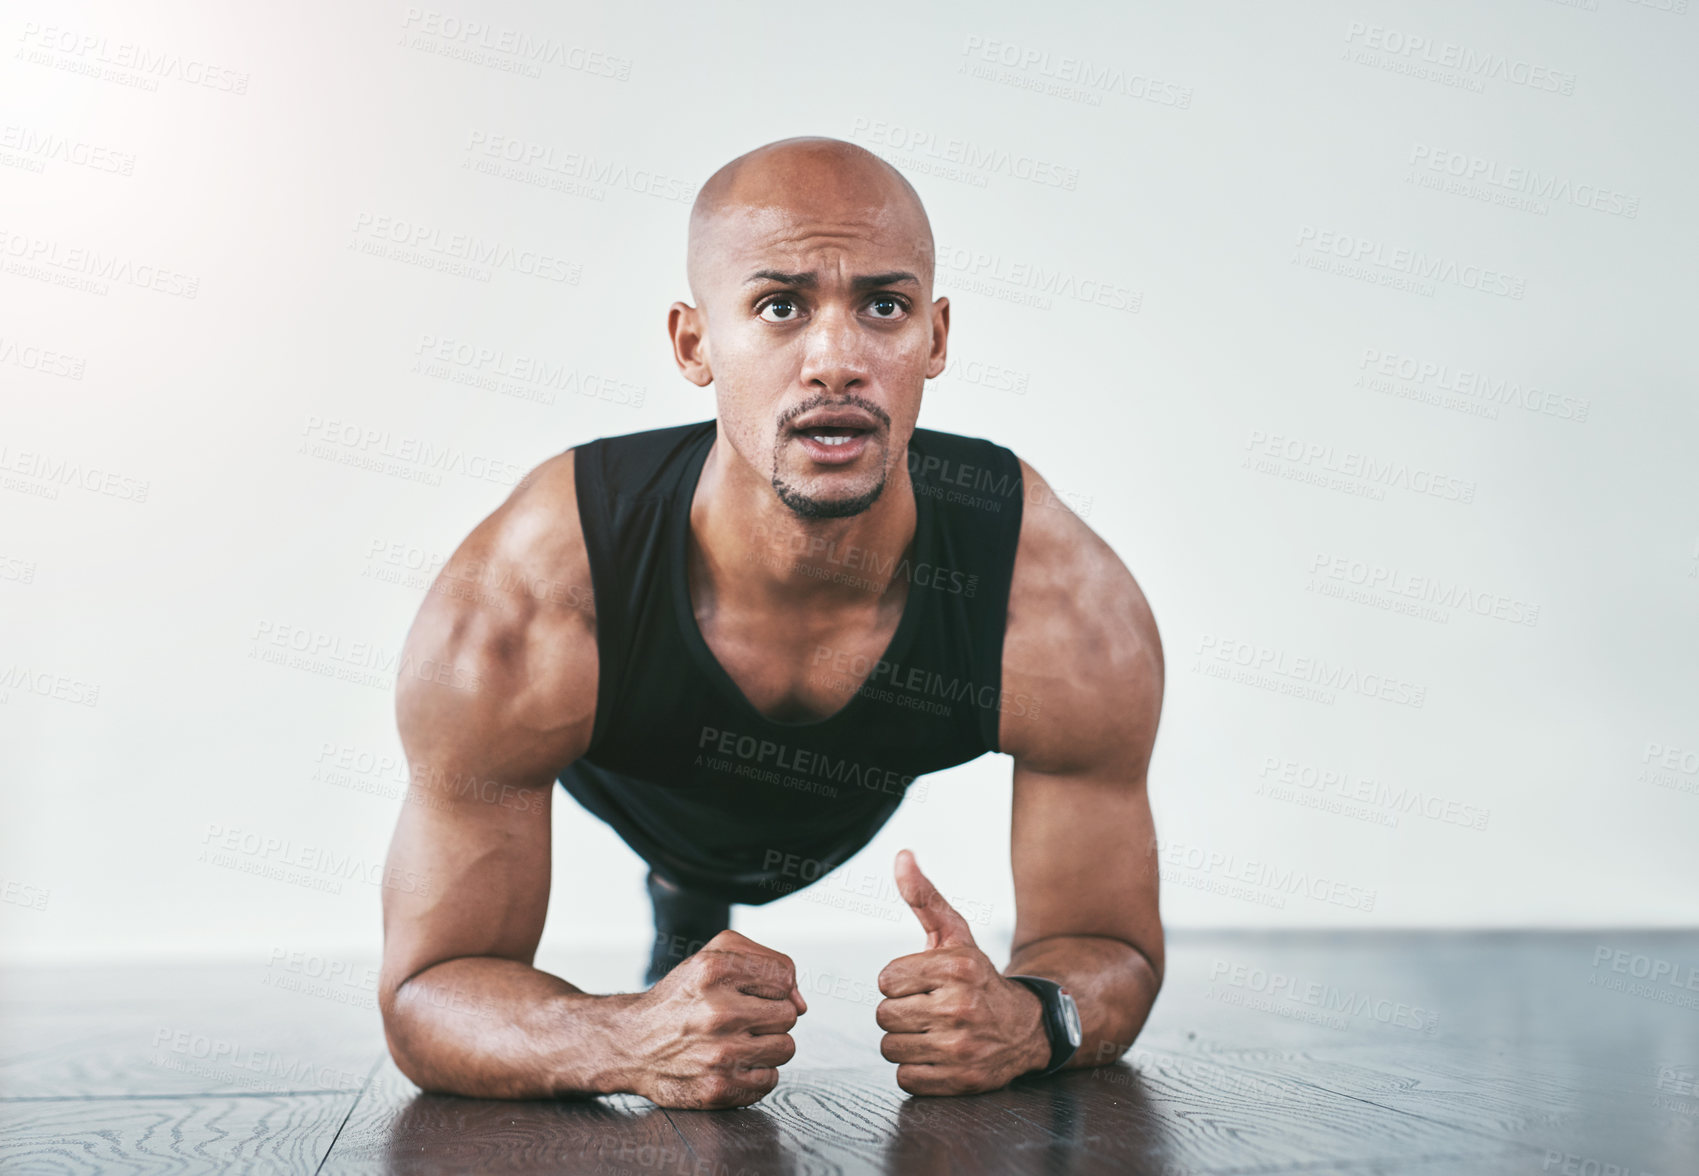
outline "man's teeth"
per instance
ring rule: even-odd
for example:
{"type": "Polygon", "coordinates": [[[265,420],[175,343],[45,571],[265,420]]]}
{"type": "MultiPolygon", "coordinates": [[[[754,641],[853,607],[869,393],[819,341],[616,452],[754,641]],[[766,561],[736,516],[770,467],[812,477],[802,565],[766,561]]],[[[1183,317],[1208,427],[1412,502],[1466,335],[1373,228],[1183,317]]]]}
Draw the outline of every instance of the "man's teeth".
{"type": "Polygon", "coordinates": [[[852,439],[851,435],[842,435],[832,436],[817,434],[810,434],[811,438],[817,442],[824,445],[833,446],[841,445],[846,443],[852,439]]]}

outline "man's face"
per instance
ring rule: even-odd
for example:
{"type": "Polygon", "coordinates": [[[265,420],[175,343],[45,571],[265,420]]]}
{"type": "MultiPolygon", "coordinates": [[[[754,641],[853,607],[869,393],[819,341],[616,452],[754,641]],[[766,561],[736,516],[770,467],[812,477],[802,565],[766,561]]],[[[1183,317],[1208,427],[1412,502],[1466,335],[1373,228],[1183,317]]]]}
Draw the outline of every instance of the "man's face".
{"type": "Polygon", "coordinates": [[[716,383],[720,424],[736,452],[756,470],[768,475],[780,500],[800,517],[831,518],[859,514],[875,503],[906,449],[920,406],[925,379],[941,371],[945,311],[932,303],[930,239],[908,208],[876,205],[822,210],[766,205],[723,213],[705,255],[707,354],[716,383]]]}

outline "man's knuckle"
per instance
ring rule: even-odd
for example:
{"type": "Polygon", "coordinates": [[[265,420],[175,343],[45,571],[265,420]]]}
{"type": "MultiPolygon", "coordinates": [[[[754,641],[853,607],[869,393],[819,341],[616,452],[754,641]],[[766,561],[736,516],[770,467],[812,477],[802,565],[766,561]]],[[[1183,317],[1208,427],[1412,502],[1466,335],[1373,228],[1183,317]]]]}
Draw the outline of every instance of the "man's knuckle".
{"type": "Polygon", "coordinates": [[[722,1074],[730,1074],[739,1060],[740,1052],[736,1046],[729,1042],[717,1042],[706,1047],[703,1053],[703,1063],[711,1072],[722,1074]]]}
{"type": "Polygon", "coordinates": [[[721,950],[710,952],[705,949],[697,953],[702,962],[699,967],[703,979],[709,983],[716,983],[730,978],[736,969],[735,958],[732,953],[721,950]]]}
{"type": "Polygon", "coordinates": [[[784,976],[785,969],[771,954],[759,951],[742,951],[734,954],[739,978],[764,983],[776,982],[784,976]]]}
{"type": "Polygon", "coordinates": [[[945,973],[952,979],[960,981],[970,980],[978,974],[977,962],[967,955],[953,954],[945,957],[942,962],[945,973]]]}
{"type": "Polygon", "coordinates": [[[923,1068],[916,1065],[899,1065],[896,1072],[896,1079],[899,1087],[912,1094],[925,1094],[931,1092],[932,1083],[926,1076],[923,1068]]]}
{"type": "Polygon", "coordinates": [[[704,1103],[712,1107],[733,1105],[744,1092],[743,1086],[724,1075],[714,1074],[706,1077],[698,1083],[698,1095],[704,1103]]]}

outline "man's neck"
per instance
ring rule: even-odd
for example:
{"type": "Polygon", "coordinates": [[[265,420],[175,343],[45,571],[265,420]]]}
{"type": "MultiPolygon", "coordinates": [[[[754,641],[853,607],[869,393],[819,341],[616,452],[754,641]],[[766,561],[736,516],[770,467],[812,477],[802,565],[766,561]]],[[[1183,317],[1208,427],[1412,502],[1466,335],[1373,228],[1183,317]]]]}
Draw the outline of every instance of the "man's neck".
{"type": "Polygon", "coordinates": [[[831,608],[872,604],[900,585],[904,558],[912,554],[918,514],[905,454],[900,455],[876,503],[858,515],[841,518],[801,518],[779,500],[771,485],[717,438],[706,458],[690,510],[692,545],[717,599],[745,601],[756,605],[779,601],[831,608]]]}

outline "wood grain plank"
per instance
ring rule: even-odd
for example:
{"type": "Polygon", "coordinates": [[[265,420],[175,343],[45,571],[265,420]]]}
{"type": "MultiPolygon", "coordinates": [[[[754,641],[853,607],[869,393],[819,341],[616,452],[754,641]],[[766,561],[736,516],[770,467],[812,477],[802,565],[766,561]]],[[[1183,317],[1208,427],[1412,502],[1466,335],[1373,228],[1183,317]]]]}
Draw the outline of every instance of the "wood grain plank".
{"type": "MultiPolygon", "coordinates": [[[[275,982],[276,969],[186,967],[0,973],[0,1167],[12,1172],[312,1170],[323,1155],[325,1172],[596,1172],[603,1176],[756,1176],[760,1173],[926,1172],[1264,1174],[1550,1172],[1592,1163],[1661,1174],[1699,1170],[1699,1014],[1595,983],[1602,948],[1699,963],[1694,934],[1585,933],[1532,935],[1180,934],[1173,937],[1167,983],[1148,1027],[1122,1062],[960,1098],[913,1098],[895,1086],[895,1068],[879,1055],[875,978],[887,960],[915,949],[911,943],[814,945],[793,953],[812,990],[778,1089],[756,1106],[723,1112],[664,1111],[632,1095],[577,1102],[474,1100],[421,1094],[388,1060],[375,1010],[275,982]],[[1289,991],[1325,991],[1320,1006],[1337,1024],[1294,1015],[1289,994],[1259,1003],[1222,994],[1255,992],[1277,971],[1289,991]],[[1360,997],[1438,1011],[1431,1032],[1413,1030],[1362,1006],[1360,997]]],[[[561,974],[618,980],[642,961],[580,954],[562,961],[561,974]]]]}
{"type": "Polygon", "coordinates": [[[664,1112],[642,1098],[621,1095],[581,1101],[526,1101],[473,1099],[423,1093],[384,1057],[320,1169],[325,1174],[388,1173],[425,1176],[441,1173],[561,1173],[601,1171],[605,1175],[624,1167],[657,1173],[688,1162],[688,1151],[664,1112]]]}
{"type": "Polygon", "coordinates": [[[146,1173],[313,1172],[328,1149],[356,1097],[356,1091],[331,1095],[262,1095],[254,1097],[35,1100],[0,1103],[0,1169],[8,1173],[62,1176],[121,1176],[146,1173]]]}
{"type": "Polygon", "coordinates": [[[380,1033],[338,1034],[310,1022],[247,1021],[238,1015],[217,1015],[193,1008],[185,1008],[111,1033],[68,1035],[58,1046],[42,1047],[0,1065],[0,1101],[19,1098],[264,1093],[357,1092],[383,1046],[380,1033]]]}
{"type": "Polygon", "coordinates": [[[358,1090],[385,1047],[376,1010],[313,997],[266,983],[278,974],[264,966],[187,965],[177,967],[6,969],[0,991],[0,1098],[350,1092],[358,1090]]]}
{"type": "Polygon", "coordinates": [[[1274,1075],[1415,1116],[1458,1126],[1485,1138],[1518,1145],[1542,1157],[1584,1156],[1614,1164],[1625,1172],[1683,1170],[1699,1172],[1699,1119],[1686,1125],[1659,1102],[1654,1072],[1614,1072],[1550,1050],[1506,1052],[1431,1047],[1398,1051],[1373,1050],[1248,1051],[1210,1054],[1213,1063],[1251,1075],[1274,1075]],[[1672,1169],[1672,1156],[1681,1156],[1681,1165],[1672,1169]]]}

